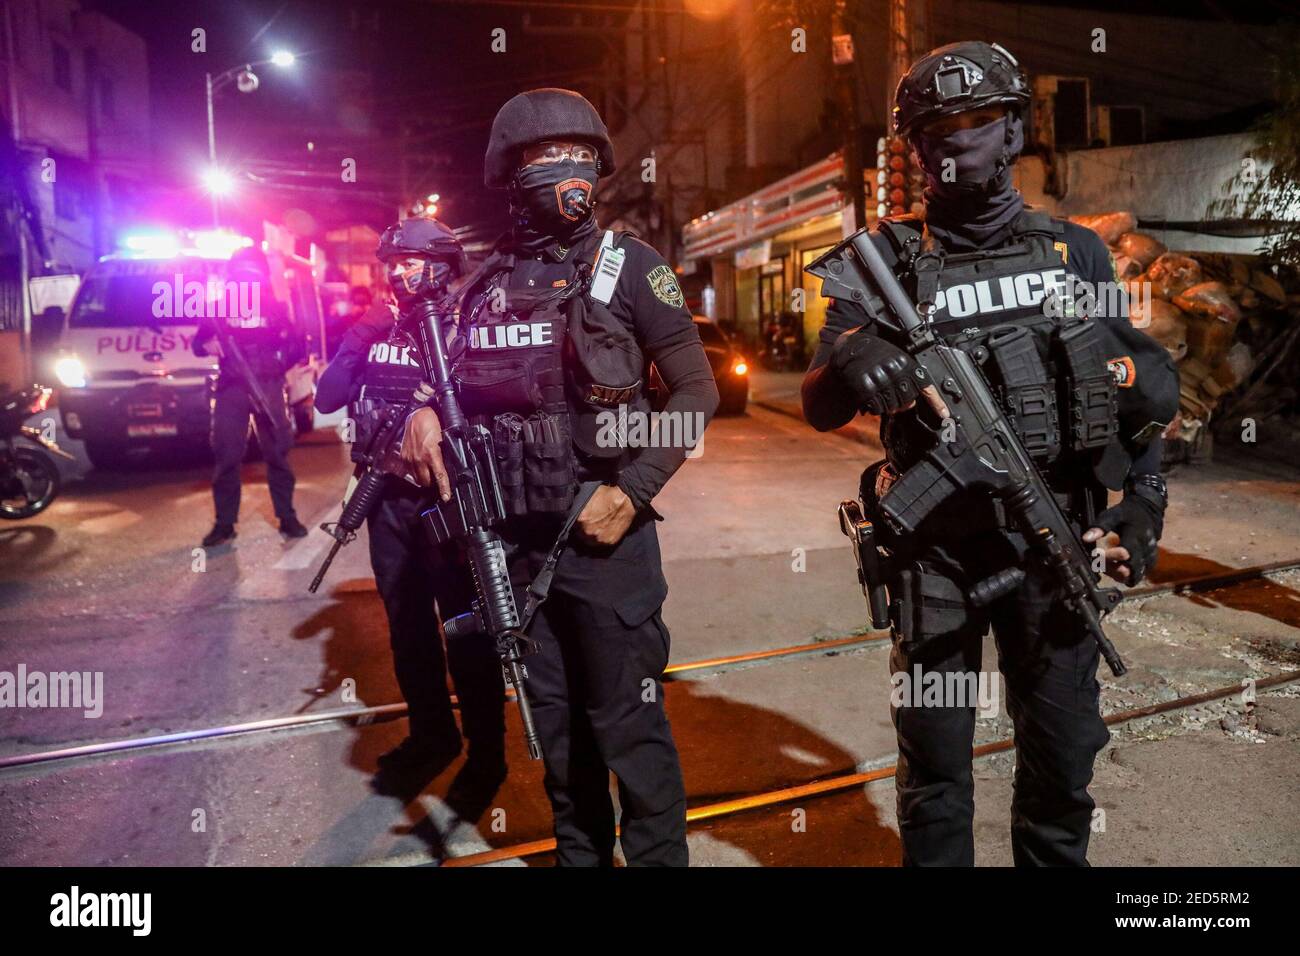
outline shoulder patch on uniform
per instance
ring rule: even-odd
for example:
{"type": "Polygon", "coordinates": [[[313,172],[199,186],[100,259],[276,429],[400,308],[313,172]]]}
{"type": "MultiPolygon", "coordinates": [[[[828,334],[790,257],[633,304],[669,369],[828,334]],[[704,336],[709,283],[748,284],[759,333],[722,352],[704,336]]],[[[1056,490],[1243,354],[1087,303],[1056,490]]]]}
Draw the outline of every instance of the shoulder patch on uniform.
{"type": "Polygon", "coordinates": [[[1068,256],[1069,252],[1067,243],[1063,241],[1053,242],[1055,250],[1060,253],[1063,265],[1064,264],[1068,263],[1068,256]]]}
{"type": "Polygon", "coordinates": [[[677,308],[684,307],[684,297],[672,271],[667,264],[661,264],[649,272],[646,277],[655,296],[667,305],[677,308]]]}
{"type": "Polygon", "coordinates": [[[1116,381],[1117,388],[1131,388],[1135,383],[1137,372],[1133,360],[1128,356],[1121,356],[1107,361],[1107,367],[1116,381]]]}

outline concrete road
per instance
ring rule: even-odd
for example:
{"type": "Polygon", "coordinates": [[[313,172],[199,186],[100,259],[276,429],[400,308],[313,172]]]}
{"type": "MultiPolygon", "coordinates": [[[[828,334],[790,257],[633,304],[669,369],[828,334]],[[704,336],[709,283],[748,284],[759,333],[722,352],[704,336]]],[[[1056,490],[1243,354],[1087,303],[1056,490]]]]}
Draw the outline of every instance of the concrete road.
{"type": "MultiPolygon", "coordinates": [[[[400,700],[391,672],[382,610],[369,578],[364,537],[344,550],[320,595],[305,590],[329,539],[321,533],[289,544],[276,533],[260,464],[245,466],[245,513],[234,545],[208,553],[194,550],[212,520],[204,465],[143,463],[117,474],[72,467],[64,496],[44,516],[0,531],[0,670],[102,672],[102,716],[49,708],[0,710],[0,756],[400,700]]],[[[366,787],[376,756],[402,738],[406,722],[340,723],[0,770],[0,863],[164,864],[424,862],[547,837],[550,820],[537,766],[522,755],[511,711],[511,774],[499,791],[483,793],[456,766],[408,799],[376,796],[366,787]]],[[[876,452],[869,432],[818,436],[794,416],[789,380],[781,380],[745,416],[713,423],[701,458],[689,462],[659,500],[675,664],[862,634],[867,618],[834,510],[876,452]]],[[[1300,825],[1276,809],[1293,799],[1300,759],[1300,693],[1293,686],[1263,694],[1250,714],[1238,698],[1118,727],[1099,763],[1094,792],[1107,814],[1093,845],[1097,863],[1300,863],[1300,825]]],[[[893,763],[885,641],[839,652],[688,672],[668,685],[667,697],[693,807],[893,763]]],[[[1128,678],[1106,682],[1105,707],[1114,712],[1300,667],[1300,580],[1285,576],[1193,598],[1168,595],[1124,604],[1109,629],[1133,668],[1128,678]]],[[[1231,463],[1175,475],[1160,576],[1184,576],[1300,556],[1296,477],[1240,454],[1231,463]]],[[[692,828],[692,860],[701,865],[891,864],[899,858],[890,779],[850,791],[715,820],[692,828]]],[[[312,526],[335,515],[348,470],[343,449],[329,432],[319,430],[293,452],[300,515],[312,526]]],[[[980,760],[977,830],[980,863],[1007,863],[1011,754],[980,760]]],[[[1001,711],[979,722],[979,741],[1003,739],[1010,726],[1001,711]]]]}

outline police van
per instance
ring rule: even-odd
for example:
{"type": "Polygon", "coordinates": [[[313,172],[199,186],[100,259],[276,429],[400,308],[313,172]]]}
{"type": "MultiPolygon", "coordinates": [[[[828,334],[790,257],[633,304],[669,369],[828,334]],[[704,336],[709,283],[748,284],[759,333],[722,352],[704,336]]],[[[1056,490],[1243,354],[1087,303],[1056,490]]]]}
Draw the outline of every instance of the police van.
{"type": "MultiPolygon", "coordinates": [[[[213,305],[211,289],[220,289],[231,254],[253,243],[251,238],[220,230],[201,232],[147,233],[124,237],[121,251],[102,258],[88,270],[67,314],[54,366],[61,416],[69,437],[83,441],[90,461],[101,468],[121,463],[133,449],[158,446],[202,447],[208,444],[211,388],[218,370],[216,357],[195,357],[192,347],[201,311],[213,305]],[[168,307],[160,308],[159,289],[167,293],[168,307]],[[185,290],[202,290],[186,301],[185,290]]],[[[271,266],[271,286],[275,298],[288,306],[292,322],[306,344],[307,358],[286,373],[288,397],[298,433],[312,430],[315,383],[323,366],[325,329],[316,277],[324,265],[315,246],[308,258],[294,254],[292,240],[268,225],[268,240],[262,243],[271,266]]]]}

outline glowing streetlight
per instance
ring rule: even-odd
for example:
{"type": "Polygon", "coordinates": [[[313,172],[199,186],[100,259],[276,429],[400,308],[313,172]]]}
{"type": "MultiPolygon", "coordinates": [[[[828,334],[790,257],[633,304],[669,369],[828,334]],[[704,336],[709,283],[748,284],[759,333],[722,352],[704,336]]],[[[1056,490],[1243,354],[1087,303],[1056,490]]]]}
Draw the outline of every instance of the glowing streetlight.
{"type": "Polygon", "coordinates": [[[269,60],[262,60],[233,67],[215,76],[210,73],[205,74],[206,86],[206,105],[209,161],[214,168],[203,177],[213,198],[213,225],[218,223],[216,197],[229,191],[234,181],[226,173],[223,180],[215,168],[216,158],[214,110],[214,99],[217,93],[227,85],[233,82],[241,93],[251,93],[257,90],[260,82],[252,67],[267,62],[282,68],[288,68],[296,62],[294,54],[284,49],[273,52],[269,60]]]}
{"type": "Polygon", "coordinates": [[[234,189],[234,179],[228,171],[215,167],[211,167],[203,172],[201,179],[206,190],[215,197],[229,195],[234,189]]]}

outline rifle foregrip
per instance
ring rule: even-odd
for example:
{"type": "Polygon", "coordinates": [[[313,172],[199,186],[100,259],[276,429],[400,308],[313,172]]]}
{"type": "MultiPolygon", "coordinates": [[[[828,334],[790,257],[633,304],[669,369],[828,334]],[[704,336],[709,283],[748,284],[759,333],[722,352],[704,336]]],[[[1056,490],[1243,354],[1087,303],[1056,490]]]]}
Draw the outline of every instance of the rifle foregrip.
{"type": "Polygon", "coordinates": [[[339,527],[349,532],[356,532],[377,503],[382,493],[385,474],[372,469],[368,471],[359,481],[343,510],[338,523],[339,527]]]}
{"type": "Polygon", "coordinates": [[[470,533],[466,541],[466,552],[479,598],[479,611],[487,632],[495,636],[519,628],[520,621],[506,564],[504,548],[499,537],[490,531],[478,530],[470,533]]]}

